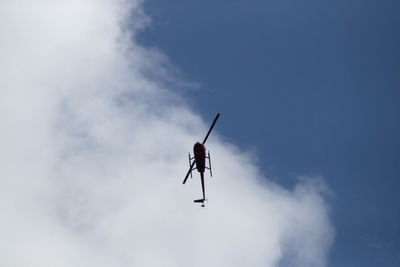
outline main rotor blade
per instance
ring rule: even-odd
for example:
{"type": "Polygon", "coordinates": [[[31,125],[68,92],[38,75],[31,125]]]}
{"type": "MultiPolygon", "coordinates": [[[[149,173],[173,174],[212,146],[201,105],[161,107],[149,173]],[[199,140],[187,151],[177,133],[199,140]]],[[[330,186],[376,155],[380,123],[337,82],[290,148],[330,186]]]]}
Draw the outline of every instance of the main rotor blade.
{"type": "MultiPolygon", "coordinates": [[[[214,126],[216,122],[220,115],[219,111],[215,118],[205,138],[203,141],[203,143],[204,145],[206,141],[214,126]]],[[[185,184],[187,180],[189,175],[192,170],[195,163],[195,161],[193,161],[191,165],[187,174],[184,179],[183,184],[185,184]]]]}
{"type": "Polygon", "coordinates": [[[195,163],[195,161],[193,161],[191,165],[187,174],[184,179],[183,184],[185,184],[187,180],[189,175],[192,170],[195,163]]]}
{"type": "Polygon", "coordinates": [[[219,111],[215,118],[205,138],[203,142],[204,145],[206,141],[214,126],[216,122],[220,115],[220,113],[219,111]]]}

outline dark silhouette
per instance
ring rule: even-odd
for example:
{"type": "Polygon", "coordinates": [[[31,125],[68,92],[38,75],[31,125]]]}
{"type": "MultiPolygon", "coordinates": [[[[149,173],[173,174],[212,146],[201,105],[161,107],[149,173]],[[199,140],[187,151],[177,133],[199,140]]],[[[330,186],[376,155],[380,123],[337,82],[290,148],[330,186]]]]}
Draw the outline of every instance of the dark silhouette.
{"type": "Polygon", "coordinates": [[[204,201],[206,201],[205,195],[204,174],[205,169],[209,169],[210,173],[211,178],[212,177],[211,162],[210,158],[210,154],[208,151],[208,156],[206,156],[206,150],[205,145],[204,145],[214,126],[216,122],[220,115],[220,113],[218,113],[215,118],[206,136],[203,141],[204,142],[196,142],[193,149],[194,155],[194,157],[191,157],[189,152],[189,163],[190,167],[188,172],[186,176],[183,181],[183,184],[185,184],[189,176],[189,173],[192,178],[192,170],[197,169],[200,174],[201,180],[202,189],[203,197],[202,199],[194,200],[194,202],[198,203],[202,203],[201,207],[204,207],[204,201]],[[206,158],[207,158],[209,162],[209,166],[207,168],[206,163],[206,158]],[[196,167],[194,167],[194,164],[196,164],[196,167]]]}

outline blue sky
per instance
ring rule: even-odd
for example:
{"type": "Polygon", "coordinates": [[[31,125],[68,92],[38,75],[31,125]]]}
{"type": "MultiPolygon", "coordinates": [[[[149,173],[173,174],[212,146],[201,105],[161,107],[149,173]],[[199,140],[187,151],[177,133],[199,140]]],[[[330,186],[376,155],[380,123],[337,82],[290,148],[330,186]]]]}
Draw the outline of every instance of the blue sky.
{"type": "Polygon", "coordinates": [[[322,175],[334,194],[329,197],[334,225],[337,231],[328,266],[399,266],[400,232],[399,186],[400,156],[399,88],[400,82],[400,36],[398,28],[400,21],[398,1],[209,1],[168,1],[150,0],[144,3],[146,13],[153,19],[151,25],[136,38],[143,45],[157,48],[164,52],[181,71],[184,77],[199,84],[198,88],[179,88],[179,93],[184,95],[194,110],[211,121],[218,110],[222,115],[217,128],[225,137],[246,149],[256,148],[262,170],[267,177],[288,188],[293,187],[298,175],[322,175]]]}

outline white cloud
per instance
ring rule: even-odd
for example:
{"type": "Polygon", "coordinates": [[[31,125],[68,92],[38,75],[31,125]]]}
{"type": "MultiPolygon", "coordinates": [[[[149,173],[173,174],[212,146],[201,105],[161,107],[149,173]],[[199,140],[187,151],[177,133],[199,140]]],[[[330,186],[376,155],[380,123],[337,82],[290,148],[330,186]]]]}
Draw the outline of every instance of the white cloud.
{"type": "Polygon", "coordinates": [[[0,146],[0,207],[3,215],[0,224],[0,266],[274,266],[289,264],[293,266],[324,266],[333,237],[333,230],[329,218],[328,208],[322,195],[321,188],[308,180],[300,181],[294,191],[288,191],[264,179],[249,157],[238,152],[238,148],[223,142],[215,131],[208,142],[212,153],[215,178],[207,179],[206,186],[210,204],[203,210],[191,201],[201,194],[197,173],[184,187],[181,182],[187,168],[186,153],[207,129],[208,123],[185,107],[179,96],[164,87],[163,79],[170,83],[176,78],[162,66],[168,62],[159,52],[141,47],[130,40],[136,31],[150,21],[141,12],[141,1],[83,0],[57,1],[4,1],[0,2],[0,146]]]}

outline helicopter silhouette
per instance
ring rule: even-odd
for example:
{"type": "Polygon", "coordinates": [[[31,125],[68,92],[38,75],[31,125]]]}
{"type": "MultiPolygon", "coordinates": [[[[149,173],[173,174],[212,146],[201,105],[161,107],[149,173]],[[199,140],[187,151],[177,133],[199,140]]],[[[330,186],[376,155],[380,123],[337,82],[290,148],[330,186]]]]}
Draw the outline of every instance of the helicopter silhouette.
{"type": "Polygon", "coordinates": [[[206,168],[210,171],[210,175],[212,178],[211,160],[209,150],[206,156],[206,149],[205,144],[214,126],[220,115],[219,111],[202,143],[201,141],[194,143],[193,151],[194,155],[192,158],[189,151],[189,163],[190,167],[182,183],[185,184],[190,174],[192,179],[192,171],[197,169],[200,174],[202,189],[203,198],[201,199],[194,200],[195,203],[202,203],[201,207],[205,207],[204,202],[208,200],[205,198],[205,194],[204,173],[206,168]],[[208,168],[206,165],[206,159],[208,159],[208,168]],[[196,167],[193,166],[196,165],[196,167]]]}

